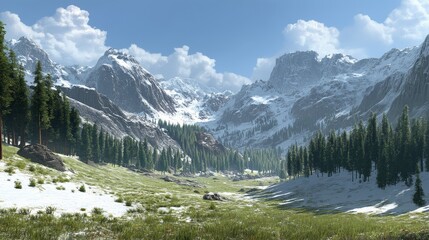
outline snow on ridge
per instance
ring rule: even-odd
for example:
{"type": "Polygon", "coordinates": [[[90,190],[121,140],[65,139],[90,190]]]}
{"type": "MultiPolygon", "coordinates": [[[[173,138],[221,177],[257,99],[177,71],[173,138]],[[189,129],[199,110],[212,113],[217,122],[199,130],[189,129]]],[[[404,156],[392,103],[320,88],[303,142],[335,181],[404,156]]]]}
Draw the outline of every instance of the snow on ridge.
{"type": "MultiPolygon", "coordinates": [[[[274,185],[266,189],[264,193],[269,193],[266,198],[282,200],[281,206],[300,207],[322,210],[336,210],[349,213],[382,214],[401,214],[408,213],[425,212],[429,211],[429,205],[422,207],[418,207],[413,203],[412,198],[414,191],[414,186],[407,187],[403,182],[393,186],[387,186],[384,190],[377,187],[375,179],[375,173],[372,174],[369,182],[362,182],[358,179],[352,182],[352,173],[344,170],[328,178],[326,174],[322,177],[319,173],[319,177],[314,174],[308,178],[302,177],[295,180],[291,180],[274,185]]],[[[423,172],[419,175],[422,181],[422,186],[425,192],[429,193],[429,172],[423,172]]],[[[429,197],[425,196],[425,200],[429,203],[429,197]]]]}

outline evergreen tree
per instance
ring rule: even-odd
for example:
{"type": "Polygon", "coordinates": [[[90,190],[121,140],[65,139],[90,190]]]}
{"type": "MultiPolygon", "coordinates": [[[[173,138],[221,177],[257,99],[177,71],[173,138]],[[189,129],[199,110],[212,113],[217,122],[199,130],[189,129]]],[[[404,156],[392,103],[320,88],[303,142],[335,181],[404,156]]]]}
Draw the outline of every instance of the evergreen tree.
{"type": "Polygon", "coordinates": [[[12,144],[16,146],[18,143],[18,139],[19,137],[21,147],[25,145],[28,126],[30,120],[29,103],[29,98],[28,91],[25,80],[24,76],[24,71],[22,67],[18,65],[16,57],[13,51],[10,51],[9,56],[10,65],[10,69],[11,91],[13,98],[10,104],[10,111],[7,115],[7,129],[12,131],[13,140],[12,144]]]}
{"type": "Polygon", "coordinates": [[[45,83],[45,80],[42,73],[42,66],[39,60],[36,65],[36,69],[34,73],[35,76],[34,81],[34,91],[31,102],[32,115],[33,129],[34,138],[33,141],[37,143],[42,144],[42,131],[48,128],[50,123],[50,119],[48,106],[49,96],[48,89],[45,83]]]}
{"type": "Polygon", "coordinates": [[[424,197],[424,192],[422,186],[422,182],[419,175],[419,173],[418,171],[416,175],[415,186],[415,192],[413,196],[413,201],[417,206],[421,207],[427,204],[426,203],[426,202],[423,197],[424,197]]]}
{"type": "MultiPolygon", "coordinates": [[[[4,23],[0,21],[0,139],[3,133],[3,118],[9,111],[9,105],[12,99],[12,97],[10,93],[10,89],[11,83],[10,84],[9,74],[8,74],[10,70],[7,55],[6,57],[5,34],[4,23]]],[[[2,144],[0,144],[0,159],[4,158],[3,157],[2,144]]]]}
{"type": "Polygon", "coordinates": [[[78,110],[73,107],[72,106],[70,113],[70,125],[72,138],[71,145],[71,149],[70,153],[72,154],[75,154],[77,150],[80,140],[80,124],[81,122],[78,110]]]}
{"type": "Polygon", "coordinates": [[[98,129],[97,125],[93,125],[91,129],[91,142],[92,148],[91,146],[92,152],[92,159],[95,163],[99,163],[100,161],[100,149],[99,140],[98,129]]]}
{"type": "Polygon", "coordinates": [[[363,168],[364,181],[367,181],[369,177],[371,174],[372,163],[373,163],[377,164],[378,160],[379,149],[378,145],[379,145],[378,141],[377,124],[376,116],[373,112],[372,114],[368,121],[367,126],[365,140],[365,155],[364,159],[363,168]]]}

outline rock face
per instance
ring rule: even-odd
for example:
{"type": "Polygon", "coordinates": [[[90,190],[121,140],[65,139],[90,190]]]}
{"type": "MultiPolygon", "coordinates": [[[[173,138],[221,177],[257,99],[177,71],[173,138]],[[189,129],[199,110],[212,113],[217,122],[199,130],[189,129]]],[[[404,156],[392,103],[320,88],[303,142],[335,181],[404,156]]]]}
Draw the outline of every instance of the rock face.
{"type": "Polygon", "coordinates": [[[204,132],[198,132],[196,135],[197,140],[197,144],[199,147],[209,151],[216,154],[225,152],[226,150],[226,148],[214,138],[211,134],[204,132]]]}
{"type": "Polygon", "coordinates": [[[143,117],[135,116],[128,116],[124,114],[122,110],[105,96],[99,93],[94,89],[75,86],[71,88],[60,88],[69,98],[70,104],[78,110],[80,114],[85,120],[96,124],[104,130],[118,138],[121,138],[127,135],[143,141],[145,138],[151,146],[155,148],[162,148],[170,146],[174,149],[179,149],[179,145],[164,132],[158,128],[156,124],[148,121],[143,117]]]}
{"type": "Polygon", "coordinates": [[[131,56],[113,49],[109,49],[98,61],[96,65],[91,71],[86,81],[86,85],[90,87],[94,87],[97,91],[106,96],[124,110],[129,112],[153,114],[154,110],[168,113],[175,113],[174,100],[161,89],[156,79],[150,73],[140,66],[138,62],[131,56]]]}
{"type": "Polygon", "coordinates": [[[26,146],[18,151],[18,154],[23,157],[30,159],[33,162],[35,162],[54,169],[62,172],[66,171],[65,165],[61,159],[45,146],[36,144],[37,145],[30,145],[26,146]]]}
{"type": "Polygon", "coordinates": [[[330,130],[347,129],[360,120],[366,120],[369,114],[373,111],[379,114],[386,112],[392,122],[401,112],[404,104],[409,104],[411,117],[424,116],[429,112],[429,85],[427,81],[429,77],[429,38],[421,46],[402,50],[393,49],[385,54],[380,58],[357,60],[349,56],[341,54],[329,55],[319,59],[316,52],[298,52],[286,54],[278,58],[269,79],[265,81],[257,81],[250,85],[245,86],[236,94],[230,97],[227,103],[215,114],[218,118],[202,124],[224,143],[240,149],[251,147],[280,147],[284,149],[295,143],[300,144],[311,138],[315,131],[329,132],[330,130]]]}

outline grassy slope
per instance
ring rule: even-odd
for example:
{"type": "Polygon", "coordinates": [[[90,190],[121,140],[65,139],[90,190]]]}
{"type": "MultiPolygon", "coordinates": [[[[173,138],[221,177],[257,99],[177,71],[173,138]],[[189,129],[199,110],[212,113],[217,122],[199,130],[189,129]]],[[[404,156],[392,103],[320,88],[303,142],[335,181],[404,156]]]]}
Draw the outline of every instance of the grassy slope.
{"type": "MultiPolygon", "coordinates": [[[[224,202],[208,202],[201,199],[203,191],[240,193],[238,191],[243,188],[267,184],[256,180],[234,182],[222,177],[198,178],[192,179],[205,185],[206,189],[196,189],[165,182],[157,177],[143,176],[120,167],[110,165],[100,166],[89,166],[69,157],[63,157],[67,166],[75,171],[72,181],[82,181],[87,184],[99,186],[116,195],[132,202],[136,210],[121,218],[107,218],[102,215],[95,215],[70,214],[57,218],[49,214],[29,215],[24,211],[18,209],[4,210],[0,213],[0,239],[56,239],[61,238],[84,239],[97,239],[101,238],[112,239],[329,239],[408,239],[429,239],[429,229],[427,222],[429,215],[425,214],[415,215],[373,217],[364,215],[354,215],[338,213],[327,213],[323,214],[297,209],[280,209],[275,201],[248,201],[233,197],[224,202]]],[[[26,170],[30,164],[28,160],[18,161],[14,159],[17,149],[5,146],[5,161],[10,165],[26,170]]],[[[37,168],[36,174],[55,177],[58,173],[37,168]]]]}

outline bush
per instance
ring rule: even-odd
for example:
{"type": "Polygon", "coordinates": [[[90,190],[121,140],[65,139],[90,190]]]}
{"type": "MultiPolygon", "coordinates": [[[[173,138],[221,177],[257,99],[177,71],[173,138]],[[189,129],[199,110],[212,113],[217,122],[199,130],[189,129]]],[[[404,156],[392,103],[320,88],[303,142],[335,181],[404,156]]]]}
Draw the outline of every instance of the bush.
{"type": "Polygon", "coordinates": [[[121,197],[120,197],[116,199],[115,202],[122,203],[124,202],[124,199],[121,197]]]}
{"type": "Polygon", "coordinates": [[[56,210],[56,208],[51,206],[47,206],[45,210],[46,214],[53,214],[56,210]]]}
{"type": "Polygon", "coordinates": [[[44,184],[45,183],[43,178],[38,178],[37,181],[38,184],[44,184]]]}
{"type": "Polygon", "coordinates": [[[103,213],[103,209],[101,208],[99,208],[95,207],[94,209],[93,207],[92,214],[95,215],[99,215],[103,213]]]}
{"type": "Polygon", "coordinates": [[[29,185],[31,187],[35,187],[36,185],[36,181],[33,177],[32,179],[31,177],[29,185]]]}
{"type": "Polygon", "coordinates": [[[11,175],[15,173],[15,171],[13,167],[12,166],[8,166],[10,167],[7,167],[4,171],[8,173],[10,174],[8,175],[11,175]]]}
{"type": "Polygon", "coordinates": [[[52,182],[55,183],[59,182],[62,183],[68,182],[71,180],[66,177],[62,176],[58,176],[54,178],[53,178],[52,182]]]}
{"type": "Polygon", "coordinates": [[[63,186],[57,186],[56,189],[59,190],[65,190],[65,187],[63,186]]]}
{"type": "Polygon", "coordinates": [[[18,210],[18,214],[25,215],[29,215],[31,212],[31,210],[29,209],[23,208],[18,210]]]}
{"type": "Polygon", "coordinates": [[[18,180],[14,182],[15,184],[15,188],[18,189],[22,189],[22,183],[18,180]]]}
{"type": "Polygon", "coordinates": [[[130,200],[126,200],[126,201],[125,205],[129,207],[132,206],[132,202],[130,200]]]}
{"type": "Polygon", "coordinates": [[[79,187],[79,191],[82,192],[86,192],[86,190],[85,185],[82,185],[79,187]]]}
{"type": "Polygon", "coordinates": [[[30,165],[29,168],[30,173],[31,172],[35,172],[36,170],[36,169],[34,165],[30,165]]]}

